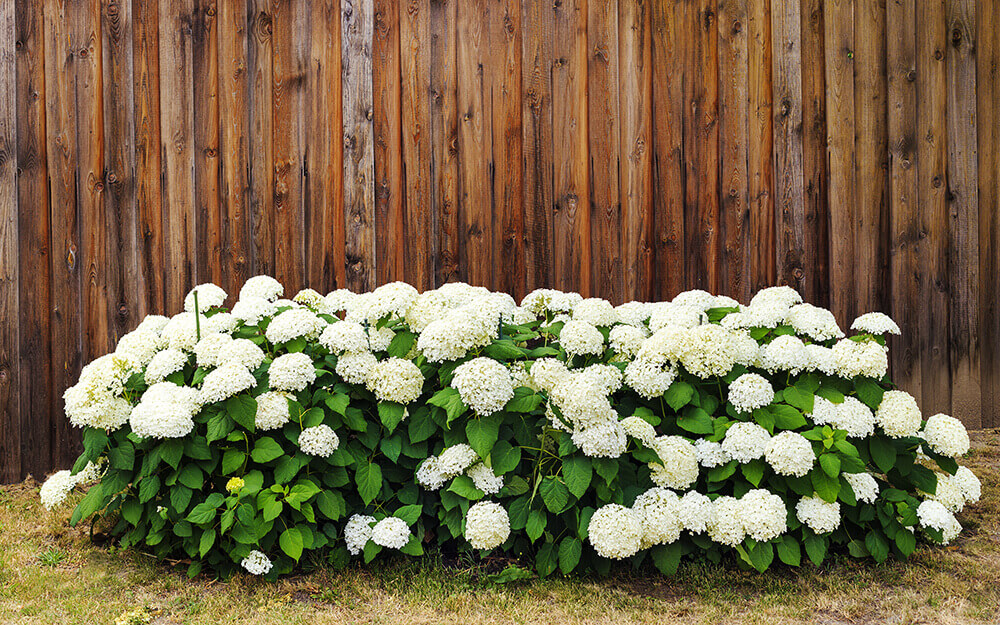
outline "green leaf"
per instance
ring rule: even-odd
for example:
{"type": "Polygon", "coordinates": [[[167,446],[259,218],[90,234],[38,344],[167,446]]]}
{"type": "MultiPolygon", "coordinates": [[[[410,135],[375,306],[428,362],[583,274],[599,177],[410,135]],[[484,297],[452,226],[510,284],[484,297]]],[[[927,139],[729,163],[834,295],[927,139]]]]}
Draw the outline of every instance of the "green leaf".
{"type": "Polygon", "coordinates": [[[200,489],[204,483],[204,475],[200,468],[195,464],[187,464],[181,471],[178,477],[178,481],[185,486],[195,490],[200,489]]]}
{"type": "Polygon", "coordinates": [[[670,386],[664,394],[663,397],[667,404],[676,412],[688,404],[694,396],[694,387],[683,381],[679,380],[675,380],[670,386]]]}
{"type": "Polygon", "coordinates": [[[333,393],[329,396],[325,398],[324,402],[331,411],[345,417],[347,408],[350,402],[350,398],[346,393],[333,393]]]}
{"type": "Polygon", "coordinates": [[[712,434],[714,430],[712,418],[705,410],[700,407],[691,405],[684,408],[682,416],[678,416],[677,421],[677,425],[686,431],[697,434],[712,434]]]}
{"type": "Polygon", "coordinates": [[[203,524],[211,522],[215,517],[217,513],[217,507],[208,501],[196,505],[187,516],[186,519],[192,523],[197,524],[203,524]]]}
{"type": "Polygon", "coordinates": [[[452,483],[447,490],[469,500],[474,501],[481,499],[486,495],[482,491],[475,487],[473,479],[466,475],[459,475],[453,479],[452,483]]]}
{"type": "Polygon", "coordinates": [[[884,394],[884,390],[874,379],[865,377],[857,377],[854,382],[855,392],[860,400],[874,410],[880,405],[884,394]]]}
{"type": "Polygon", "coordinates": [[[883,473],[887,473],[895,466],[897,454],[896,448],[891,441],[880,435],[876,435],[868,439],[870,456],[875,464],[883,473]]]}
{"type": "Polygon", "coordinates": [[[335,521],[346,515],[346,505],[343,497],[338,491],[330,490],[324,490],[319,493],[316,500],[316,504],[321,514],[331,520],[335,521]]]}
{"type": "Polygon", "coordinates": [[[447,417],[447,423],[451,423],[465,412],[466,408],[457,389],[450,387],[445,387],[435,393],[428,401],[428,403],[442,408],[446,411],[447,417]]]}
{"type": "Polygon", "coordinates": [[[162,443],[159,447],[159,452],[161,459],[171,466],[172,468],[177,469],[183,456],[183,442],[179,439],[171,439],[162,443]]]}
{"type": "Polygon", "coordinates": [[[412,332],[403,330],[396,333],[391,341],[387,350],[387,354],[391,357],[404,358],[410,351],[416,339],[416,335],[412,332]]]}
{"type": "Polygon", "coordinates": [[[132,471],[135,460],[135,449],[133,445],[127,441],[123,441],[109,451],[108,456],[110,466],[121,470],[132,471]]]}
{"type": "Polygon", "coordinates": [[[819,462],[824,472],[831,478],[836,478],[840,475],[841,463],[840,457],[833,453],[824,453],[819,456],[819,462]]]}
{"type": "Polygon", "coordinates": [[[214,529],[208,529],[203,532],[199,542],[199,553],[202,558],[204,558],[214,544],[216,539],[216,530],[214,529]]]}
{"type": "Polygon", "coordinates": [[[765,468],[765,463],[761,460],[757,459],[745,464],[741,465],[741,471],[748,481],[756,487],[759,486],[764,474],[765,468]]]}
{"type": "Polygon", "coordinates": [[[682,547],[680,542],[674,542],[666,545],[659,545],[653,548],[651,552],[654,564],[659,571],[664,575],[671,576],[675,574],[679,565],[682,554],[682,547]]]}
{"type": "Polygon", "coordinates": [[[569,491],[566,485],[554,476],[546,476],[541,483],[540,488],[542,499],[549,511],[557,514],[562,512],[566,507],[569,501],[569,491]]]}
{"type": "Polygon", "coordinates": [[[285,455],[280,458],[277,463],[274,470],[274,475],[275,481],[279,484],[285,484],[295,477],[302,468],[308,464],[309,459],[300,453],[293,455],[285,455]]]}
{"type": "Polygon", "coordinates": [[[497,441],[500,423],[500,417],[496,415],[490,415],[492,416],[470,419],[466,426],[466,433],[469,444],[479,455],[482,458],[488,458],[492,449],[497,441]]]}
{"type": "Polygon", "coordinates": [[[142,479],[139,483],[139,502],[144,504],[152,499],[158,492],[161,484],[159,476],[153,475],[142,479]]]}
{"type": "Polygon", "coordinates": [[[175,512],[180,515],[183,515],[192,498],[193,492],[191,489],[183,486],[175,486],[170,489],[170,499],[171,505],[175,512]]]}
{"type": "Polygon", "coordinates": [[[422,506],[417,504],[402,506],[394,512],[392,516],[402,519],[410,526],[417,522],[422,512],[422,506]]]}
{"type": "Polygon", "coordinates": [[[515,391],[515,396],[505,405],[505,410],[509,412],[526,413],[532,412],[538,408],[543,401],[542,396],[531,389],[524,387],[518,387],[515,391]]]}
{"type": "Polygon", "coordinates": [[[280,536],[279,544],[284,553],[297,562],[302,555],[304,543],[302,534],[298,527],[287,528],[280,536]]]}
{"type": "Polygon", "coordinates": [[[777,553],[780,560],[784,563],[790,566],[799,567],[801,560],[801,548],[799,542],[791,536],[785,535],[777,545],[777,553]]]}
{"type": "Polygon", "coordinates": [[[234,449],[229,449],[224,453],[222,463],[222,469],[223,475],[227,475],[235,471],[241,467],[245,461],[246,455],[244,452],[234,449]]]}
{"type": "Polygon", "coordinates": [[[543,534],[547,523],[547,515],[544,510],[538,509],[532,509],[529,514],[525,529],[530,540],[534,542],[543,534]]]}
{"type": "Polygon", "coordinates": [[[904,529],[901,529],[896,533],[895,540],[896,545],[900,552],[904,557],[908,557],[912,554],[916,547],[916,538],[914,533],[904,529]]]}
{"type": "Polygon", "coordinates": [[[378,412],[380,419],[387,429],[388,433],[392,433],[405,416],[405,407],[401,404],[393,402],[378,402],[378,412]]]}
{"type": "Polygon", "coordinates": [[[209,419],[207,426],[207,440],[209,443],[223,439],[231,432],[234,424],[233,420],[226,412],[219,412],[209,419]]]}
{"type": "Polygon", "coordinates": [[[840,492],[841,484],[840,480],[836,477],[831,477],[823,470],[819,468],[814,468],[810,474],[813,486],[816,492],[824,501],[832,503],[836,501],[840,492]]]}
{"type": "Polygon", "coordinates": [[[814,394],[794,386],[784,388],[783,395],[784,401],[806,413],[812,413],[814,405],[814,394]]]}
{"type": "Polygon", "coordinates": [[[423,548],[419,540],[416,536],[411,534],[411,535],[408,541],[400,550],[402,553],[413,556],[420,556],[424,554],[423,548]]]}
{"type": "Polygon", "coordinates": [[[284,503],[276,499],[276,496],[270,491],[262,491],[258,501],[258,505],[262,514],[264,521],[269,522],[274,520],[280,515],[284,508],[284,503]]]}
{"type": "Polygon", "coordinates": [[[257,406],[256,400],[248,395],[239,395],[228,398],[225,402],[225,407],[226,411],[233,420],[247,430],[251,432],[255,432],[255,425],[257,406]]]}
{"type": "Polygon", "coordinates": [[[109,438],[105,430],[91,427],[85,427],[83,434],[83,443],[85,455],[89,461],[96,461],[100,456],[104,454],[108,444],[109,438]]]}
{"type": "Polygon", "coordinates": [[[766,542],[758,542],[753,548],[748,550],[748,554],[751,565],[758,571],[765,572],[772,562],[774,557],[774,550],[771,544],[766,542]]]}
{"type": "Polygon", "coordinates": [[[868,531],[865,541],[865,545],[873,558],[878,562],[883,562],[888,558],[890,551],[890,546],[888,541],[882,532],[877,530],[868,531]]]}
{"type": "Polygon", "coordinates": [[[104,483],[98,483],[91,488],[77,506],[71,517],[70,524],[75,525],[80,521],[88,518],[104,506],[104,483]]]}
{"type": "Polygon", "coordinates": [[[315,483],[308,479],[303,479],[292,486],[284,500],[290,505],[297,508],[299,504],[306,502],[322,490],[315,483]]]}
{"type": "Polygon", "coordinates": [[[520,447],[513,447],[506,441],[499,441],[494,445],[490,455],[491,464],[495,475],[501,476],[516,469],[521,459],[521,451],[520,447]]]}
{"type": "Polygon", "coordinates": [[[558,559],[554,543],[545,543],[539,550],[536,556],[535,563],[536,569],[541,577],[546,577],[554,572],[558,564],[558,559]]]}
{"type": "Polygon", "coordinates": [[[399,457],[402,449],[402,441],[399,435],[396,435],[389,438],[383,438],[380,443],[379,447],[382,453],[386,455],[393,463],[397,463],[399,457]]]}
{"type": "Polygon", "coordinates": [[[284,451],[280,444],[270,437],[263,437],[258,439],[250,455],[254,461],[260,463],[266,463],[276,459],[284,455],[284,451]]]}
{"type": "Polygon", "coordinates": [[[827,539],[822,536],[813,535],[807,537],[804,541],[805,550],[810,560],[817,566],[821,565],[826,556],[828,545],[827,539]]]}
{"type": "Polygon", "coordinates": [[[382,485],[382,472],[380,467],[376,464],[370,462],[361,465],[358,469],[355,475],[356,482],[359,494],[366,505],[370,504],[380,492],[382,485]]]}
{"type": "Polygon", "coordinates": [[[828,386],[822,386],[814,393],[836,404],[843,403],[844,399],[845,399],[843,393],[836,389],[828,386]]]}
{"type": "Polygon", "coordinates": [[[413,445],[428,439],[438,431],[438,426],[431,417],[430,412],[425,406],[412,412],[408,420],[408,432],[410,441],[413,445]]]}
{"type": "Polygon", "coordinates": [[[775,427],[784,430],[793,430],[805,426],[807,422],[803,414],[798,410],[792,406],[781,404],[774,404],[768,408],[775,417],[775,427]]]}
{"type": "Polygon", "coordinates": [[[558,562],[560,571],[565,575],[573,571],[579,562],[582,554],[582,541],[575,537],[568,536],[560,542],[558,554],[558,562]]]}
{"type": "Polygon", "coordinates": [[[515,360],[524,357],[525,351],[518,347],[509,339],[502,339],[493,341],[483,349],[483,354],[499,361],[506,361],[515,360]]]}
{"type": "Polygon", "coordinates": [[[589,457],[581,455],[577,455],[563,460],[562,474],[565,481],[566,486],[571,493],[578,498],[582,498],[586,492],[591,482],[593,473],[592,463],[589,457]]]}

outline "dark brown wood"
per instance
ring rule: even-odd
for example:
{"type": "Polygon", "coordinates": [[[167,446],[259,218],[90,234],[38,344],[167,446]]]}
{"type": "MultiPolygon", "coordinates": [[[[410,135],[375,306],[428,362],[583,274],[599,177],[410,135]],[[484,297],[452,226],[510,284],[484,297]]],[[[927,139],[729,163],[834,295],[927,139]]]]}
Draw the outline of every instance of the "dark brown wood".
{"type": "Polygon", "coordinates": [[[803,245],[803,266],[808,267],[801,281],[802,295],[806,300],[818,305],[829,306],[829,228],[830,216],[827,183],[827,129],[825,55],[825,24],[824,7],[828,4],[823,0],[806,0],[802,3],[801,14],[802,75],[802,150],[804,218],[803,245]]]}
{"type": "Polygon", "coordinates": [[[374,0],[374,38],[372,42],[372,93],[374,100],[373,116],[374,150],[374,225],[376,266],[375,277],[377,285],[397,279],[405,279],[409,272],[404,269],[404,257],[406,240],[419,233],[404,232],[404,202],[407,198],[402,171],[403,163],[400,67],[400,0],[374,0]]]}
{"type": "Polygon", "coordinates": [[[980,247],[979,266],[979,340],[981,359],[981,403],[983,427],[1000,427],[1000,412],[993,407],[1000,405],[1000,349],[995,348],[1000,342],[1000,298],[995,297],[1000,291],[1000,212],[997,208],[1000,197],[1000,99],[1000,43],[995,35],[1000,27],[1000,7],[990,0],[976,0],[977,72],[977,110],[978,116],[977,139],[978,150],[979,242],[980,247]]]}
{"type": "Polygon", "coordinates": [[[252,241],[251,274],[274,275],[276,270],[275,263],[274,203],[273,92],[272,78],[274,65],[272,8],[270,0],[250,0],[248,4],[249,130],[249,196],[248,203],[252,241]]]}
{"type": "Polygon", "coordinates": [[[772,0],[749,0],[748,69],[749,91],[748,114],[750,118],[748,144],[748,197],[750,217],[749,230],[753,244],[747,258],[749,273],[749,287],[752,293],[776,282],[775,228],[773,147],[774,143],[773,131],[772,34],[770,14],[772,0]]]}
{"type": "Polygon", "coordinates": [[[430,53],[433,60],[430,69],[430,91],[426,96],[430,98],[431,124],[430,129],[431,157],[431,197],[434,253],[435,285],[458,279],[461,243],[459,213],[458,135],[459,121],[457,97],[457,0],[432,0],[430,5],[431,33],[430,53]]]}
{"type": "Polygon", "coordinates": [[[191,20],[194,151],[194,192],[196,271],[199,282],[211,282],[223,285],[228,284],[227,265],[223,261],[223,218],[220,208],[220,160],[219,155],[220,131],[217,5],[216,0],[195,0],[194,11],[191,20]]]}
{"type": "Polygon", "coordinates": [[[5,484],[21,479],[21,432],[20,381],[23,374],[19,355],[20,343],[19,303],[20,275],[19,250],[20,246],[17,168],[19,147],[17,133],[18,106],[16,78],[19,60],[15,55],[15,42],[18,29],[15,25],[15,8],[12,3],[6,3],[0,10],[0,289],[0,406],[0,453],[4,459],[0,466],[0,478],[5,484]]]}

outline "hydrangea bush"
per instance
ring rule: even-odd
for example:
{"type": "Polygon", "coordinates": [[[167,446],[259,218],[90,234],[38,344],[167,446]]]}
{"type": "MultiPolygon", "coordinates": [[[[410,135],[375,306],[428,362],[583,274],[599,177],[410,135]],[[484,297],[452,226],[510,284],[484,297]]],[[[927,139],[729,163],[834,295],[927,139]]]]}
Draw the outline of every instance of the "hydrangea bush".
{"type": "Polygon", "coordinates": [[[685,555],[717,562],[731,553],[741,565],[764,571],[776,560],[797,567],[805,557],[819,565],[831,549],[878,561],[910,555],[920,539],[946,544],[962,530],[954,515],[980,496],[980,483],[957,459],[969,450],[969,437],[959,420],[940,414],[924,419],[914,399],[888,381],[885,335],[900,333],[894,321],[879,312],[860,316],[846,337],[829,311],[807,304],[790,287],[765,288],[746,305],[701,291],[683,292],[671,302],[620,304],[552,290],[535,290],[518,304],[508,295],[456,282],[422,293],[403,283],[388,284],[368,293],[302,291],[289,300],[277,280],[262,275],[248,280],[229,310],[225,291],[212,284],[199,285],[185,298],[185,311],[170,318],[152,315],[119,341],[117,350],[88,364],[65,398],[67,417],[83,430],[84,452],[71,471],[56,472],[40,490],[46,507],[58,506],[77,485],[89,487],[69,521],[99,520],[123,546],[190,561],[190,573],[246,571],[273,579],[303,564],[369,562],[387,551],[419,556],[425,549],[495,551],[532,564],[540,576],[586,568],[606,572],[614,560],[646,561],[671,574],[685,555]]]}

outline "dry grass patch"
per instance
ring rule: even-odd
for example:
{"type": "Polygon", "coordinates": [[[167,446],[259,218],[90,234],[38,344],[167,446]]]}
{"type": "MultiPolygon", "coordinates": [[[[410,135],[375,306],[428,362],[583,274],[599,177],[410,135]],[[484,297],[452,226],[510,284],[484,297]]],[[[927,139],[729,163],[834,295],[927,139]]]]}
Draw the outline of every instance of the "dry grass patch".
{"type": "Polygon", "coordinates": [[[498,587],[477,574],[476,567],[442,563],[432,558],[337,571],[324,570],[270,584],[241,575],[226,583],[199,577],[194,580],[143,555],[91,543],[88,527],[68,528],[66,508],[49,513],[39,505],[35,480],[0,488],[0,622],[105,624],[134,611],[134,623],[181,624],[250,623],[320,624],[325,623],[639,623],[876,623],[1000,623],[1000,429],[973,433],[973,451],[965,461],[983,481],[983,500],[959,516],[967,530],[948,548],[921,547],[909,561],[877,565],[836,558],[820,569],[808,566],[795,570],[781,567],[764,574],[697,562],[684,563],[675,578],[663,578],[653,571],[622,571],[609,578],[546,579],[498,587]]]}

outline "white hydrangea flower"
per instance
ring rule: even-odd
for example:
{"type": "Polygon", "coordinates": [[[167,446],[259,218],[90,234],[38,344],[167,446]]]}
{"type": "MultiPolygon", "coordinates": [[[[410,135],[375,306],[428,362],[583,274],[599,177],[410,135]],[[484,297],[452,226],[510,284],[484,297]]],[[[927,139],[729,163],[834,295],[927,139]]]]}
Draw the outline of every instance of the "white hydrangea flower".
{"type": "Polygon", "coordinates": [[[205,317],[202,322],[202,333],[219,333],[225,333],[230,334],[235,331],[238,321],[231,313],[223,312],[216,312],[210,316],[205,317]]]}
{"type": "Polygon", "coordinates": [[[43,484],[40,490],[39,495],[42,504],[48,511],[62,504],[78,483],[78,478],[72,475],[70,470],[61,470],[49,476],[43,484]]]}
{"type": "Polygon", "coordinates": [[[838,405],[822,396],[816,395],[814,398],[813,412],[807,414],[813,421],[817,425],[821,425],[834,424],[838,419],[838,405]]]}
{"type": "Polygon", "coordinates": [[[301,289],[292,299],[299,304],[324,313],[327,309],[326,303],[323,295],[311,288],[301,289]]]}
{"type": "Polygon", "coordinates": [[[809,359],[808,369],[817,371],[830,376],[836,375],[837,370],[835,357],[832,349],[819,344],[807,344],[806,349],[809,359]]]}
{"type": "MultiPolygon", "coordinates": [[[[674,360],[678,360],[687,371],[703,379],[716,376],[721,377],[727,375],[736,364],[748,364],[757,356],[758,344],[743,331],[730,331],[714,323],[695,327],[673,335],[669,348],[674,360]]],[[[655,335],[647,341],[655,339],[655,335]]]]}
{"type": "Polygon", "coordinates": [[[884,393],[882,401],[875,414],[876,421],[882,428],[886,435],[893,438],[899,438],[917,435],[921,424],[922,417],[918,406],[914,398],[904,391],[896,390],[891,390],[884,393]]]}
{"type": "Polygon", "coordinates": [[[729,496],[722,496],[712,501],[712,512],[707,524],[707,532],[710,538],[715,542],[733,547],[742,543],[746,536],[743,518],[743,507],[736,498],[729,496]]]}
{"type": "Polygon", "coordinates": [[[841,519],[839,502],[829,503],[818,497],[804,497],[796,504],[796,517],[816,533],[821,534],[832,532],[840,526],[841,519]]]}
{"type": "Polygon", "coordinates": [[[571,441],[588,457],[601,457],[616,458],[621,456],[627,448],[627,439],[624,427],[616,420],[610,420],[572,431],[571,441]]]}
{"type": "Polygon", "coordinates": [[[204,378],[200,392],[200,400],[202,404],[207,405],[220,402],[241,392],[251,389],[257,384],[257,380],[246,368],[235,362],[231,362],[221,366],[210,372],[204,378]]]}
{"type": "Polygon", "coordinates": [[[900,335],[901,331],[898,325],[889,316],[879,312],[870,312],[861,315],[855,319],[850,329],[860,332],[876,335],[882,335],[889,334],[900,335]]]}
{"type": "Polygon", "coordinates": [[[966,503],[975,503],[979,501],[981,496],[981,483],[977,476],[969,469],[963,466],[958,468],[956,474],[952,477],[952,481],[957,485],[962,493],[966,503]]]}
{"type": "Polygon", "coordinates": [[[205,336],[195,345],[194,350],[197,366],[205,368],[213,368],[218,366],[222,362],[219,357],[221,352],[226,346],[233,341],[232,337],[227,334],[210,334],[205,336]]]}
{"type": "Polygon", "coordinates": [[[640,328],[644,327],[644,322],[650,317],[652,310],[649,303],[632,301],[621,305],[614,307],[620,323],[640,328]]]}
{"type": "Polygon", "coordinates": [[[401,282],[392,282],[381,286],[369,293],[358,294],[347,303],[346,312],[346,319],[351,321],[364,322],[373,325],[387,317],[404,317],[407,311],[418,295],[417,290],[411,285],[401,282]]]}
{"type": "Polygon", "coordinates": [[[920,525],[925,528],[934,529],[939,530],[943,535],[942,544],[947,544],[961,533],[961,526],[953,514],[937,501],[928,500],[923,502],[918,506],[917,514],[920,525]]]}
{"type": "Polygon", "coordinates": [[[335,369],[337,374],[345,381],[351,384],[364,384],[371,369],[375,367],[378,363],[377,357],[369,351],[361,351],[357,352],[347,352],[342,354],[338,357],[335,369]]]}
{"type": "Polygon", "coordinates": [[[792,306],[788,312],[785,323],[791,326],[798,334],[807,336],[816,341],[826,341],[844,337],[844,333],[839,327],[833,313],[826,309],[804,303],[792,306]]]}
{"type": "Polygon", "coordinates": [[[362,352],[370,349],[367,333],[362,325],[354,322],[339,321],[327,326],[319,337],[319,343],[333,354],[341,354],[345,352],[362,352]]]}
{"type": "Polygon", "coordinates": [[[642,418],[635,416],[625,417],[621,422],[622,427],[627,435],[640,441],[647,447],[651,447],[656,437],[656,432],[654,427],[642,418]]]}
{"type": "Polygon", "coordinates": [[[685,527],[679,513],[679,497],[673,491],[659,487],[654,487],[639,495],[632,506],[632,510],[639,515],[643,529],[642,548],[648,548],[654,545],[669,544],[676,541],[685,527]]]}
{"type": "Polygon", "coordinates": [[[677,375],[677,370],[676,366],[666,364],[665,359],[657,359],[650,357],[645,357],[641,355],[627,365],[624,374],[625,383],[639,394],[647,399],[651,399],[662,396],[674,381],[677,375]]]}
{"type": "Polygon", "coordinates": [[[480,501],[471,506],[466,514],[465,537],[472,546],[477,549],[493,549],[503,544],[510,535],[510,525],[508,513],[500,504],[494,502],[480,501]]]}
{"type": "Polygon", "coordinates": [[[257,406],[255,421],[256,429],[265,430],[272,430],[280,428],[290,420],[288,400],[294,398],[290,393],[279,391],[267,391],[256,398],[257,406]]]}
{"type": "Polygon", "coordinates": [[[239,299],[242,300],[254,297],[261,298],[272,302],[283,296],[284,292],[284,287],[276,280],[272,277],[264,275],[260,275],[250,278],[245,282],[239,293],[239,299]]]}
{"type": "Polygon", "coordinates": [[[198,301],[198,306],[201,312],[211,308],[220,307],[224,304],[228,294],[220,287],[212,283],[206,283],[194,287],[187,294],[184,301],[184,310],[188,312],[195,312],[195,294],[197,291],[198,301]]]}
{"type": "Polygon", "coordinates": [[[970,438],[964,425],[957,419],[940,413],[932,416],[928,419],[921,435],[935,453],[952,458],[956,458],[962,456],[968,452],[970,447],[970,438]]]}
{"type": "Polygon", "coordinates": [[[115,355],[128,360],[136,368],[145,367],[159,351],[167,346],[167,340],[156,332],[149,330],[141,330],[137,329],[122,336],[115,349],[115,355]]]}
{"type": "Polygon", "coordinates": [[[404,520],[396,517],[386,517],[377,523],[372,529],[371,540],[376,544],[386,548],[397,549],[402,549],[409,541],[411,534],[408,526],[404,520]]]}
{"type": "Polygon", "coordinates": [[[316,373],[312,360],[308,355],[301,353],[287,353],[279,356],[273,360],[268,371],[270,387],[275,390],[283,390],[297,392],[304,389],[316,380],[316,373]]]}
{"type": "Polygon", "coordinates": [[[339,438],[332,428],[324,424],[315,426],[304,429],[299,436],[298,441],[298,445],[303,452],[309,455],[320,457],[329,457],[339,446],[339,438]]]}
{"type": "Polygon", "coordinates": [[[560,333],[559,343],[571,357],[577,355],[597,355],[602,353],[604,348],[604,337],[596,326],[585,321],[571,320],[565,323],[560,333]]]}
{"type": "Polygon", "coordinates": [[[377,352],[387,351],[396,333],[388,327],[377,328],[373,327],[369,327],[366,332],[371,351],[377,352]]]}
{"type": "Polygon", "coordinates": [[[707,440],[709,439],[700,439],[694,442],[699,463],[706,468],[712,468],[724,465],[733,459],[723,449],[721,443],[707,440]]]}
{"type": "Polygon", "coordinates": [[[728,400],[738,412],[751,412],[755,409],[764,407],[770,404],[774,398],[774,391],[769,381],[764,377],[754,373],[746,373],[737,378],[729,385],[728,400]]]}
{"type": "Polygon", "coordinates": [[[243,297],[232,308],[232,316],[247,325],[257,325],[264,319],[272,317],[276,311],[276,306],[270,301],[261,297],[243,297]]]}
{"type": "Polygon", "coordinates": [[[317,338],[327,323],[309,309],[290,309],[280,313],[271,320],[266,331],[266,338],[274,345],[285,343],[301,337],[309,340],[317,338]]]}
{"type": "Polygon", "coordinates": [[[790,431],[784,431],[771,438],[765,453],[765,459],[778,474],[799,477],[806,475],[812,468],[816,459],[811,443],[803,435],[790,431]]]}
{"type": "Polygon", "coordinates": [[[463,358],[470,350],[484,346],[499,336],[499,325],[500,319],[497,313],[470,304],[450,311],[444,316],[428,324],[418,337],[417,346],[429,362],[441,362],[463,358]]]}
{"type": "Polygon", "coordinates": [[[764,489],[755,489],[749,491],[739,499],[740,509],[740,516],[745,531],[748,536],[759,542],[767,542],[783,534],[787,529],[787,509],[783,499],[779,496],[764,489]]]}
{"type": "Polygon", "coordinates": [[[375,522],[375,518],[371,516],[353,514],[345,525],[344,532],[344,539],[349,552],[353,555],[358,555],[363,551],[366,544],[372,537],[372,529],[371,524],[375,522]]]}
{"type": "Polygon", "coordinates": [[[658,302],[650,305],[649,328],[653,333],[668,327],[691,328],[707,322],[707,316],[701,307],[681,303],[669,302],[658,302]]]}
{"type": "Polygon", "coordinates": [[[77,484],[84,484],[96,481],[103,476],[105,458],[99,458],[97,464],[89,460],[87,464],[80,472],[76,474],[77,484]]]}
{"type": "Polygon", "coordinates": [[[530,367],[530,373],[532,378],[541,390],[550,391],[559,383],[571,375],[564,363],[554,358],[542,358],[533,362],[530,367]]]}
{"type": "Polygon", "coordinates": [[[169,348],[159,352],[152,358],[147,366],[144,374],[144,378],[147,384],[150,385],[161,382],[168,376],[183,369],[184,365],[188,363],[188,355],[181,350],[169,348]]]}
{"type": "Polygon", "coordinates": [[[199,340],[198,333],[198,327],[201,323],[201,333],[208,334],[207,318],[202,315],[200,319],[196,320],[195,313],[185,312],[173,316],[163,328],[162,336],[166,337],[168,341],[168,347],[185,351],[191,351],[199,340]]]}
{"type": "Polygon", "coordinates": [[[168,317],[161,315],[152,314],[147,316],[136,326],[136,331],[145,332],[151,332],[161,336],[163,329],[169,321],[168,317]]]}
{"type": "Polygon", "coordinates": [[[685,493],[678,502],[678,515],[685,529],[695,534],[706,532],[708,523],[712,517],[713,507],[711,499],[705,495],[693,490],[685,493]]]}
{"type": "Polygon", "coordinates": [[[430,457],[423,461],[417,470],[415,475],[417,483],[426,490],[435,491],[442,487],[447,478],[441,471],[439,461],[437,457],[430,457]]]}
{"type": "Polygon", "coordinates": [[[738,422],[731,425],[727,431],[722,443],[722,449],[731,457],[741,463],[746,463],[764,456],[767,450],[771,437],[767,430],[755,423],[749,422],[738,422]]]}
{"type": "Polygon", "coordinates": [[[850,438],[866,438],[874,434],[875,416],[868,406],[855,397],[847,396],[842,403],[836,405],[836,413],[831,423],[835,428],[845,430],[850,438]]]}
{"type": "Polygon", "coordinates": [[[451,384],[459,393],[463,402],[479,416],[487,416],[502,409],[514,395],[513,381],[508,370],[503,364],[486,357],[477,357],[455,368],[451,384]]]}
{"type": "Polygon", "coordinates": [[[937,481],[936,491],[933,495],[925,494],[925,498],[931,500],[936,501],[942,504],[953,513],[961,512],[966,502],[966,498],[963,492],[961,485],[950,475],[935,470],[937,481]]]}
{"type": "Polygon", "coordinates": [[[635,357],[647,335],[643,329],[637,326],[621,324],[615,326],[610,330],[609,337],[609,346],[620,356],[626,359],[630,359],[635,357]]]}
{"type": "Polygon", "coordinates": [[[127,422],[133,406],[122,396],[126,382],[137,370],[131,360],[112,354],[107,354],[96,359],[82,368],[78,383],[66,390],[63,395],[66,415],[75,427],[93,427],[101,429],[116,430],[127,422]]]}
{"type": "Polygon", "coordinates": [[[868,473],[844,473],[843,476],[847,481],[851,487],[858,501],[871,504],[876,501],[880,489],[875,477],[868,473]]]}
{"type": "Polygon", "coordinates": [[[775,373],[779,371],[786,371],[792,375],[796,375],[809,367],[810,359],[809,354],[802,340],[793,335],[782,335],[775,338],[769,343],[761,348],[759,356],[760,366],[771,373],[775,373]]]}
{"type": "Polygon", "coordinates": [[[702,311],[715,307],[717,300],[716,296],[701,289],[693,289],[681,292],[671,300],[671,303],[677,305],[690,306],[698,309],[702,311]]]}
{"type": "Polygon", "coordinates": [[[888,368],[887,348],[872,340],[862,341],[856,341],[849,339],[842,339],[832,347],[835,368],[837,375],[846,379],[851,379],[862,376],[880,379],[884,377],[888,368]]]}
{"type": "Polygon", "coordinates": [[[588,529],[588,540],[599,555],[605,558],[614,559],[621,559],[628,558],[634,555],[640,550],[644,533],[641,516],[636,512],[618,504],[607,504],[596,511],[591,518],[588,529]]]}
{"type": "Polygon", "coordinates": [[[479,455],[467,444],[461,443],[447,448],[441,452],[437,459],[437,469],[447,480],[464,472],[475,462],[479,461],[479,455]]]}
{"type": "Polygon", "coordinates": [[[757,292],[752,298],[750,302],[750,306],[770,304],[776,304],[788,309],[795,305],[803,301],[801,295],[793,288],[786,285],[769,287],[757,292]]]}
{"type": "Polygon", "coordinates": [[[241,566],[252,575],[266,575],[272,568],[272,562],[265,554],[258,550],[252,550],[241,562],[241,566]]]}
{"type": "Polygon", "coordinates": [[[467,474],[473,481],[476,488],[487,495],[494,495],[500,492],[504,484],[503,476],[496,476],[491,468],[487,466],[484,463],[480,462],[473,465],[468,469],[467,474]]]}
{"type": "Polygon", "coordinates": [[[697,480],[699,469],[697,450],[694,445],[687,440],[679,436],[661,436],[654,440],[652,447],[660,459],[660,462],[652,462],[648,464],[651,471],[651,479],[658,486],[680,490],[687,488],[697,480]]]}
{"type": "Polygon", "coordinates": [[[261,366],[265,357],[263,350],[252,341],[244,338],[234,339],[223,347],[218,355],[217,361],[221,364],[234,364],[242,367],[250,371],[254,371],[261,366]]]}
{"type": "Polygon", "coordinates": [[[561,291],[550,289],[536,289],[525,296],[521,302],[520,306],[540,316],[547,312],[560,313],[569,313],[583,298],[577,293],[565,293],[561,291]]]}
{"type": "Polygon", "coordinates": [[[189,434],[194,428],[193,416],[200,410],[199,393],[195,388],[175,385],[169,382],[160,382],[149,387],[143,395],[138,405],[132,409],[129,419],[129,423],[133,433],[142,438],[180,438],[189,434]]]}
{"type": "Polygon", "coordinates": [[[421,395],[424,379],[422,372],[412,361],[395,357],[391,357],[379,362],[369,370],[366,379],[366,385],[369,390],[374,393],[379,401],[406,404],[413,402],[421,395]]]}
{"type": "Polygon", "coordinates": [[[327,294],[324,299],[325,301],[324,308],[332,313],[339,313],[345,311],[350,307],[351,303],[357,295],[348,289],[342,288],[333,291],[327,294]]]}
{"type": "Polygon", "coordinates": [[[599,298],[586,298],[576,304],[573,309],[572,314],[572,319],[586,322],[596,326],[611,326],[618,322],[618,315],[613,305],[606,300],[599,298]]]}

